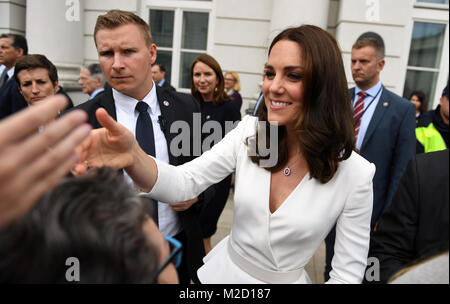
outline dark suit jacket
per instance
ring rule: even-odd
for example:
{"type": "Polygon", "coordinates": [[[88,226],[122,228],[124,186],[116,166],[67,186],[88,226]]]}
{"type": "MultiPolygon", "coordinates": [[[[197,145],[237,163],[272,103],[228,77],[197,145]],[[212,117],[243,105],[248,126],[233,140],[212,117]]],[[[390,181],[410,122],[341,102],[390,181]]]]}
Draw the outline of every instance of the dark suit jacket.
{"type": "Polygon", "coordinates": [[[431,256],[444,251],[448,250],[449,232],[449,149],[441,151],[415,155],[410,161],[389,209],[381,218],[378,226],[372,237],[369,256],[378,258],[380,265],[380,274],[381,282],[385,282],[395,273],[417,259],[431,256]]]}
{"type": "Polygon", "coordinates": [[[172,91],[176,91],[176,89],[172,86],[170,84],[166,79],[161,87],[168,90],[172,91]]]}
{"type": "MultiPolygon", "coordinates": [[[[383,91],[368,127],[359,153],[370,162],[375,164],[376,168],[376,172],[373,181],[374,201],[371,225],[373,227],[381,215],[390,205],[392,198],[396,191],[400,180],[406,168],[408,161],[415,153],[416,144],[415,141],[415,108],[413,104],[383,87],[383,91]]],[[[350,91],[351,100],[354,99],[355,90],[353,87],[350,91]]]]}
{"type": "MultiPolygon", "coordinates": [[[[163,130],[168,146],[170,164],[175,165],[180,165],[193,159],[193,156],[175,156],[171,153],[170,146],[171,140],[179,134],[177,133],[170,133],[170,127],[173,122],[178,121],[186,121],[189,125],[192,132],[193,128],[193,112],[200,113],[200,108],[198,103],[192,96],[163,89],[156,85],[156,92],[162,115],[165,121],[163,130]]],[[[195,282],[199,283],[196,271],[203,264],[202,259],[205,254],[204,249],[198,216],[198,210],[194,206],[182,212],[177,212],[182,226],[186,234],[188,246],[183,252],[186,256],[189,267],[190,276],[195,282]]],[[[104,108],[116,120],[116,110],[111,87],[105,89],[104,93],[96,96],[96,97],[78,106],[75,108],[84,110],[89,114],[88,123],[95,128],[102,128],[95,116],[95,111],[99,108],[104,108]]]]}
{"type": "MultiPolygon", "coordinates": [[[[6,84],[1,88],[0,93],[0,120],[9,116],[27,107],[28,105],[23,96],[20,92],[16,80],[14,76],[8,80],[6,84]]],[[[61,86],[57,93],[58,94],[63,94],[68,100],[68,104],[67,109],[73,108],[73,102],[63,89],[61,86]]]]}

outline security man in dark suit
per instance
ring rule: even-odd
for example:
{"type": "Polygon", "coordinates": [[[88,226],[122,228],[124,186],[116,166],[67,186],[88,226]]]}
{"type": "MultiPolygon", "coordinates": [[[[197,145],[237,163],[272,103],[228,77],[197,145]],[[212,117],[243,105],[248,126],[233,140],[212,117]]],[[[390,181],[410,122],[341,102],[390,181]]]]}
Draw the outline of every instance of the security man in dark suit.
{"type": "Polygon", "coordinates": [[[156,63],[152,65],[152,75],[154,80],[157,85],[163,88],[167,89],[171,91],[176,91],[176,90],[165,78],[166,73],[166,69],[164,65],[162,64],[156,63]]]}
{"type": "MultiPolygon", "coordinates": [[[[368,32],[361,35],[352,47],[351,60],[351,68],[356,87],[350,90],[350,96],[354,111],[354,116],[356,143],[356,148],[362,156],[376,166],[376,171],[373,182],[373,188],[374,198],[371,225],[372,229],[376,229],[377,221],[390,205],[393,197],[410,158],[414,155],[416,146],[415,139],[415,107],[412,103],[390,91],[383,86],[380,79],[380,73],[383,69],[385,64],[385,48],[383,39],[377,34],[373,32],[368,32]]],[[[335,229],[334,228],[326,238],[326,261],[325,278],[327,281],[334,252],[335,229]]]]}
{"type": "Polygon", "coordinates": [[[16,64],[23,56],[28,55],[28,48],[26,39],[24,36],[16,34],[2,34],[0,37],[0,64],[4,64],[6,68],[3,77],[3,83],[0,83],[0,120],[28,106],[27,103],[19,91],[14,76],[14,68],[16,64]]]}
{"type": "MultiPolygon", "coordinates": [[[[102,107],[116,120],[133,132],[142,148],[150,155],[174,165],[180,165],[192,159],[193,155],[179,155],[179,145],[172,145],[172,140],[179,134],[169,132],[173,122],[182,122],[193,130],[193,113],[200,112],[199,105],[192,96],[163,89],[156,85],[152,79],[151,66],[156,61],[156,45],[152,42],[149,25],[134,13],[116,10],[112,10],[98,17],[94,32],[94,36],[99,58],[99,63],[106,78],[111,87],[106,89],[103,93],[77,107],[86,111],[89,116],[88,122],[95,128],[101,127],[95,116],[96,110],[102,107]]],[[[170,205],[160,202],[156,204],[158,210],[156,219],[159,223],[159,228],[163,234],[176,238],[183,244],[183,259],[181,267],[177,269],[180,283],[188,284],[191,280],[198,283],[197,270],[203,263],[204,250],[198,218],[198,211],[193,204],[198,203],[198,198],[188,201],[170,205]]],[[[184,134],[192,137],[192,134],[184,134]]]]}

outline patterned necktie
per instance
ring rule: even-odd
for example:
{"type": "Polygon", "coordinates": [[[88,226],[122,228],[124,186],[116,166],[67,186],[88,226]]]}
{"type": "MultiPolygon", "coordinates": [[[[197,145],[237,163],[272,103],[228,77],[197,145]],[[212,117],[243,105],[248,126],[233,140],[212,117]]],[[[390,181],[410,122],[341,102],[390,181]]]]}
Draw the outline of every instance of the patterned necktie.
{"type": "Polygon", "coordinates": [[[144,151],[149,155],[155,157],[155,146],[153,128],[151,119],[149,114],[147,110],[149,106],[145,102],[139,101],[136,106],[136,109],[139,113],[136,126],[136,138],[139,144],[144,151]]]}
{"type": "Polygon", "coordinates": [[[359,97],[355,104],[353,112],[353,116],[355,124],[355,137],[357,138],[358,136],[361,123],[361,118],[364,111],[364,99],[369,95],[366,93],[361,91],[358,94],[359,97]]]}

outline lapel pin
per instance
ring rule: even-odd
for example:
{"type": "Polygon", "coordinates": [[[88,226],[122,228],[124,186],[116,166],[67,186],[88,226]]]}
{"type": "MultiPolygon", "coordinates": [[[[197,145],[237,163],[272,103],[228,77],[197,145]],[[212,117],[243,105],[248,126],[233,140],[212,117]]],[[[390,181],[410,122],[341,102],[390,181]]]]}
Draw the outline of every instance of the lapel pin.
{"type": "Polygon", "coordinates": [[[384,107],[388,107],[389,103],[388,102],[384,102],[383,105],[384,107]]]}
{"type": "Polygon", "coordinates": [[[168,101],[166,100],[163,101],[164,106],[168,107],[170,105],[168,101]]]}
{"type": "Polygon", "coordinates": [[[206,119],[210,119],[210,115],[208,115],[207,114],[206,119]]]}

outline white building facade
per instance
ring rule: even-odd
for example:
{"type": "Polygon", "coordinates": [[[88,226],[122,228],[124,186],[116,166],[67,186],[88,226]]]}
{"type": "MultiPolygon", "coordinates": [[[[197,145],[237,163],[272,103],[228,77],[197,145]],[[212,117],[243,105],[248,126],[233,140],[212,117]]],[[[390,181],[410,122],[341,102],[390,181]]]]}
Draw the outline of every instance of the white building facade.
{"type": "Polygon", "coordinates": [[[189,69],[194,57],[206,52],[216,58],[224,71],[232,70],[237,71],[241,79],[243,101],[242,112],[252,107],[260,92],[263,68],[267,58],[267,49],[274,36],[287,27],[305,24],[314,24],[329,31],[337,40],[341,48],[349,87],[354,85],[350,70],[350,57],[352,44],[361,33],[368,31],[378,32],[383,38],[386,46],[386,64],[381,76],[384,85],[396,93],[407,98],[412,90],[423,90],[429,99],[429,109],[435,108],[449,77],[449,0],[228,0],[10,0],[0,0],[0,33],[16,33],[25,35],[28,41],[30,53],[43,53],[57,66],[61,83],[77,103],[86,100],[86,95],[81,95],[77,81],[81,65],[97,62],[97,54],[93,38],[94,27],[97,16],[111,9],[120,9],[135,12],[150,24],[154,41],[158,47],[157,61],[166,65],[170,83],[180,91],[190,93],[189,69]]]}

